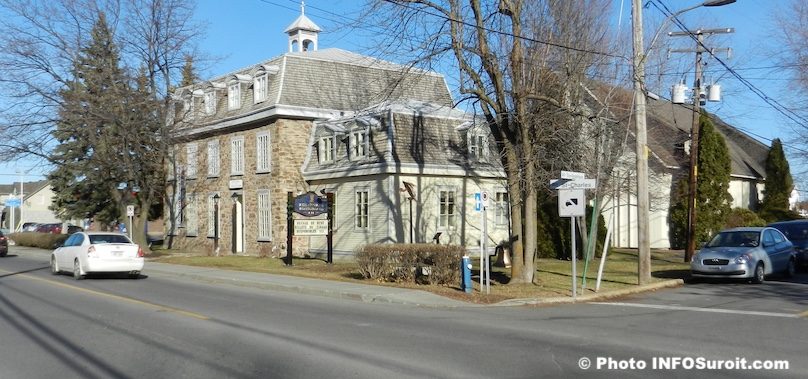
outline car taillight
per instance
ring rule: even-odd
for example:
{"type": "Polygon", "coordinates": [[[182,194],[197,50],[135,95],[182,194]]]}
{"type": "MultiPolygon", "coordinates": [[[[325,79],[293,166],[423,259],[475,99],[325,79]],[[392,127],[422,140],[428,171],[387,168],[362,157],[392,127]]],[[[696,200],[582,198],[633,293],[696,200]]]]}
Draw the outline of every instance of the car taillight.
{"type": "Polygon", "coordinates": [[[87,251],[87,255],[93,257],[95,256],[95,252],[96,250],[94,246],[90,246],[87,251]]]}
{"type": "Polygon", "coordinates": [[[144,254],[142,248],[138,247],[138,250],[137,257],[144,257],[144,254]]]}

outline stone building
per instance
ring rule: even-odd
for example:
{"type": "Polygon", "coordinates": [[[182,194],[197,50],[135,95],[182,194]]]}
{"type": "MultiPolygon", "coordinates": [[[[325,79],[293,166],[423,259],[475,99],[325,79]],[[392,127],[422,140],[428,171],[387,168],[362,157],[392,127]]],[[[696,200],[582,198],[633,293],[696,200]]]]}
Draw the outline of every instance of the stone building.
{"type": "MultiPolygon", "coordinates": [[[[217,245],[219,254],[281,255],[286,249],[287,195],[323,190],[337,193],[335,235],[335,249],[347,255],[358,245],[373,242],[429,242],[441,225],[433,208],[443,206],[445,219],[457,224],[445,229],[443,242],[476,245],[481,237],[469,238],[472,218],[479,220],[462,206],[480,179],[492,183],[505,177],[501,170],[485,162],[485,171],[469,164],[465,138],[480,131],[468,116],[454,109],[447,85],[442,75],[392,63],[338,49],[318,49],[318,26],[302,13],[286,30],[290,51],[279,56],[215,78],[177,89],[173,96],[174,111],[169,122],[176,125],[177,140],[169,173],[169,193],[174,194],[174,234],[178,245],[212,251],[217,245]],[[400,218],[401,207],[411,205],[402,199],[405,182],[414,184],[420,199],[432,184],[442,186],[440,176],[448,176],[457,192],[442,192],[453,199],[433,199],[416,206],[417,217],[400,218]],[[356,235],[356,209],[364,209],[362,225],[374,227],[356,235]],[[357,199],[356,186],[346,187],[348,182],[362,182],[364,187],[374,189],[357,199]],[[330,145],[320,145],[324,135],[330,135],[330,145]],[[413,219],[412,234],[407,232],[413,219]]],[[[297,255],[309,253],[323,237],[294,237],[297,255]]],[[[479,148],[490,141],[487,133],[475,142],[473,154],[479,155],[479,148]]],[[[491,236],[492,242],[505,237],[491,236]]]]}

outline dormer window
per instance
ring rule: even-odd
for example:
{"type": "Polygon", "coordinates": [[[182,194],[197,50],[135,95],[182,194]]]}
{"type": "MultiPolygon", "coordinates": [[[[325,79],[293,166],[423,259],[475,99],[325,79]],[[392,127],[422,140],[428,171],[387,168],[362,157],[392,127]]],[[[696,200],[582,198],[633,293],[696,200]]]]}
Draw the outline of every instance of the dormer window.
{"type": "Polygon", "coordinates": [[[194,106],[194,99],[192,96],[188,96],[183,99],[183,106],[181,112],[182,112],[181,117],[184,120],[189,120],[193,118],[194,106]]]}
{"type": "Polygon", "coordinates": [[[205,92],[204,97],[204,101],[205,111],[207,115],[213,115],[216,111],[216,92],[212,89],[205,92]]]}
{"type": "Polygon", "coordinates": [[[257,103],[265,101],[267,97],[268,89],[268,80],[266,74],[261,74],[263,75],[256,76],[254,80],[254,102],[257,103]]]}
{"type": "Polygon", "coordinates": [[[474,160],[478,161],[487,158],[488,152],[487,135],[481,132],[469,132],[468,151],[470,160],[474,160]]]}
{"type": "Polygon", "coordinates": [[[319,140],[318,148],[319,156],[319,163],[328,163],[334,161],[334,138],[330,136],[324,137],[319,140]]]}
{"type": "Polygon", "coordinates": [[[349,147],[350,155],[350,159],[359,159],[367,157],[368,145],[368,140],[367,135],[368,131],[366,130],[355,130],[350,133],[349,147]]]}
{"type": "Polygon", "coordinates": [[[232,81],[228,86],[228,109],[230,110],[239,109],[241,106],[241,83],[237,81],[232,81]]]}

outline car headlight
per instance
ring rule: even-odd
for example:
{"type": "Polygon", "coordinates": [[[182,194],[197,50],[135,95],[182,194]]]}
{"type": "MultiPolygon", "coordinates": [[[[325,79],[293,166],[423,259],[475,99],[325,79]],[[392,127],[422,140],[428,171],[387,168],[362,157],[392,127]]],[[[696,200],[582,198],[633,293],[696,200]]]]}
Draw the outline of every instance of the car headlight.
{"type": "Polygon", "coordinates": [[[695,252],[691,258],[691,263],[698,263],[699,261],[699,253],[697,252],[695,252]]]}
{"type": "Polygon", "coordinates": [[[734,263],[739,264],[744,264],[748,263],[751,259],[751,256],[748,254],[742,254],[735,259],[734,263]]]}

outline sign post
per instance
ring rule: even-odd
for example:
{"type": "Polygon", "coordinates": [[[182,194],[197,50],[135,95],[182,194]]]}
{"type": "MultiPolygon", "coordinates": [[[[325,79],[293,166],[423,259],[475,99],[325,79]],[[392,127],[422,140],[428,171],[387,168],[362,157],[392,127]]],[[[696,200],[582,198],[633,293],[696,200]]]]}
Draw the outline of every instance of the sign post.
{"type": "Polygon", "coordinates": [[[129,231],[129,236],[131,240],[133,237],[133,231],[134,227],[133,220],[135,209],[134,205],[127,205],[127,215],[129,219],[129,226],[130,224],[129,231]]]}
{"type": "Polygon", "coordinates": [[[596,179],[586,179],[583,173],[566,171],[562,171],[560,179],[549,180],[551,189],[558,190],[558,208],[560,217],[569,217],[571,228],[571,257],[572,297],[574,301],[577,296],[577,283],[576,224],[576,217],[580,217],[585,215],[585,189],[592,189],[596,188],[596,179]]]}

